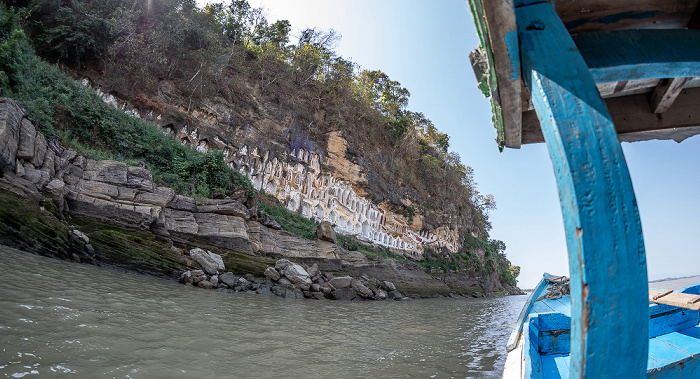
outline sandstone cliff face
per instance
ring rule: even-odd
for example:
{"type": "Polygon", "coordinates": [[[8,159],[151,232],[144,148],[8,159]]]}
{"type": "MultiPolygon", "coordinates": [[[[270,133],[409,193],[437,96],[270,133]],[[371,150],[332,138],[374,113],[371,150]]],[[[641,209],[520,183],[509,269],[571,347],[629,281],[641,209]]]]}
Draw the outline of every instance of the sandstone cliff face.
{"type": "MultiPolygon", "coordinates": [[[[171,188],[156,186],[147,168],[113,161],[94,161],[63,147],[57,140],[45,138],[32,124],[20,104],[8,98],[0,98],[0,190],[12,201],[19,200],[26,209],[20,212],[40,212],[38,217],[52,219],[44,224],[52,236],[46,240],[30,235],[33,229],[14,221],[9,229],[0,228],[0,240],[4,243],[47,255],[87,262],[108,264],[127,269],[176,278],[191,263],[177,246],[188,247],[196,243],[214,247],[225,259],[259,263],[246,263],[245,269],[255,271],[252,267],[266,267],[272,258],[288,257],[301,262],[316,263],[322,270],[357,276],[365,274],[377,279],[395,282],[400,291],[410,294],[447,294],[453,292],[463,293],[504,290],[503,286],[467,278],[450,282],[444,278],[433,277],[414,264],[366,256],[358,252],[347,251],[330,242],[297,238],[283,231],[268,228],[257,222],[257,211],[234,199],[197,199],[176,194],[171,188]],[[124,245],[148,245],[142,240],[150,240],[150,255],[135,257],[124,245]],[[122,234],[111,234],[103,230],[115,226],[123,229],[122,234]],[[56,214],[47,214],[41,204],[54,205],[56,214]],[[62,217],[68,217],[71,223],[76,222],[83,227],[72,226],[62,217]],[[74,237],[84,235],[84,239],[74,237]]],[[[6,217],[7,209],[0,209],[0,216],[6,217]]]]}
{"type": "MultiPolygon", "coordinates": [[[[368,159],[354,151],[342,131],[334,130],[323,133],[322,138],[311,136],[308,131],[313,125],[301,125],[291,112],[281,111],[259,99],[252,89],[248,104],[231,104],[220,98],[205,101],[201,107],[194,110],[175,105],[159,113],[152,110],[139,109],[97,89],[104,101],[161,128],[165,132],[203,152],[212,149],[223,150],[228,164],[248,176],[255,188],[275,196],[290,210],[319,221],[330,221],[339,233],[393,249],[399,254],[411,259],[421,260],[424,248],[445,248],[453,252],[458,251],[461,232],[455,205],[447,206],[439,211],[415,212],[422,200],[406,188],[397,188],[388,177],[388,170],[379,170],[369,163],[368,159]],[[410,207],[416,215],[408,217],[405,212],[410,207]]],[[[159,95],[162,105],[182,96],[173,87],[163,81],[159,95]]],[[[375,161],[384,161],[390,158],[377,152],[369,152],[375,161]]],[[[88,78],[81,80],[84,86],[96,87],[88,78]]]]}

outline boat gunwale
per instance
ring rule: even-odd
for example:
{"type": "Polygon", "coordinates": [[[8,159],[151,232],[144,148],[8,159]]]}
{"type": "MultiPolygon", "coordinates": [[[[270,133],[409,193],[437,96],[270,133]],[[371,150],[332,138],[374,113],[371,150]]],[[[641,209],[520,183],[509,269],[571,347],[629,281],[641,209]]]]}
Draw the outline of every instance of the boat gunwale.
{"type": "Polygon", "coordinates": [[[506,351],[510,352],[515,349],[520,338],[522,336],[523,326],[530,311],[537,299],[547,286],[548,284],[547,278],[553,275],[545,272],[542,278],[530,295],[523,307],[506,346],[506,351]]]}

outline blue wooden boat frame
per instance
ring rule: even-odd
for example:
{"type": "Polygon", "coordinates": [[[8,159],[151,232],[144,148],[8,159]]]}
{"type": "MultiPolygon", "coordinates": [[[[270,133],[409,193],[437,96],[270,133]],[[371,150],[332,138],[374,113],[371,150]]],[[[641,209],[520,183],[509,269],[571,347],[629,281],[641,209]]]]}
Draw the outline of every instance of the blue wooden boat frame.
{"type": "MultiPolygon", "coordinates": [[[[522,312],[508,345],[510,361],[525,361],[525,366],[515,368],[516,373],[507,373],[519,378],[561,378],[570,376],[573,369],[572,338],[572,313],[571,298],[565,295],[556,299],[547,299],[542,296],[553,286],[548,280],[550,274],[546,274],[530,296],[522,312]]],[[[650,303],[648,307],[647,318],[649,328],[648,355],[645,359],[645,375],[649,378],[688,378],[697,377],[700,366],[700,311],[681,308],[669,305],[650,303]]],[[[692,295],[700,295],[700,283],[685,288],[676,293],[692,295]]],[[[608,343],[615,346],[617,339],[610,338],[608,343]]],[[[633,377],[624,373],[622,377],[633,377]]]]}
{"type": "MultiPolygon", "coordinates": [[[[488,62],[487,69],[476,70],[483,87],[489,87],[501,147],[518,148],[526,138],[524,98],[529,97],[553,163],[564,221],[570,268],[571,307],[570,374],[571,378],[630,377],[646,377],[649,345],[648,279],[642,229],[633,188],[608,101],[602,98],[598,87],[599,83],[651,79],[662,79],[671,84],[655,88],[647,111],[660,119],[662,113],[668,111],[689,77],[700,77],[700,31],[683,28],[700,23],[699,1],[650,0],[640,4],[625,0],[581,0],[575,6],[597,15],[576,18],[564,13],[573,2],[564,0],[469,0],[488,62]],[[689,6],[689,20],[679,21],[667,14],[689,6]],[[595,7],[601,8],[602,4],[618,13],[600,15],[595,7]],[[650,29],[646,22],[668,27],[672,29],[650,29]],[[521,90],[523,81],[528,91],[521,90]]],[[[522,333],[526,336],[538,327],[537,322],[524,320],[522,333]]],[[[652,123],[643,127],[652,130],[660,125],[652,123]]],[[[640,113],[639,108],[629,107],[633,112],[640,113]]],[[[679,124],[664,127],[687,127],[679,124]]]]}

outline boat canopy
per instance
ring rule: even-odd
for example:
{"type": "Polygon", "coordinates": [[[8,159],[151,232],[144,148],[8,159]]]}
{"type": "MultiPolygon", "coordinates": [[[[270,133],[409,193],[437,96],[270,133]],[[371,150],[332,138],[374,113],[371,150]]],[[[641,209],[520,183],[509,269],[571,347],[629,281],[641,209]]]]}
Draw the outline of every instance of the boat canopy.
{"type": "Polygon", "coordinates": [[[540,124],[522,75],[515,9],[537,3],[550,3],[574,41],[593,76],[597,87],[613,120],[619,140],[629,142],[656,139],[672,139],[679,142],[700,132],[700,78],[693,69],[700,60],[700,0],[548,0],[469,0],[481,41],[481,47],[470,56],[481,89],[491,99],[493,115],[499,147],[518,148],[523,144],[544,142],[540,124]],[[670,62],[675,67],[663,69],[670,62]]]}

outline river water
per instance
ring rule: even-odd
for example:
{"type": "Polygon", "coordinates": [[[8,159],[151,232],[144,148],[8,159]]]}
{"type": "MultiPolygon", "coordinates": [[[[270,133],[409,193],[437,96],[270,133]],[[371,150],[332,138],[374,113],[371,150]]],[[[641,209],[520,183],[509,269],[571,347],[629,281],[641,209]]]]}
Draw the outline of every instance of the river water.
{"type": "Polygon", "coordinates": [[[171,282],[37,256],[0,246],[0,377],[51,376],[142,378],[205,377],[257,378],[262,377],[376,377],[398,378],[407,377],[463,377],[484,378],[499,377],[505,358],[505,344],[526,296],[514,296],[486,299],[429,299],[406,302],[356,302],[289,300],[272,296],[222,293],[184,286],[171,282]]]}

